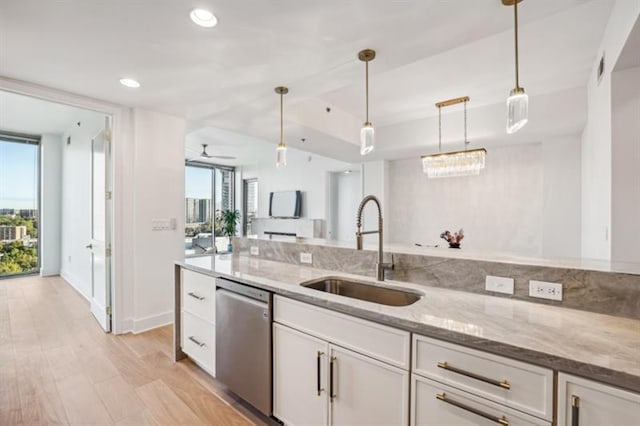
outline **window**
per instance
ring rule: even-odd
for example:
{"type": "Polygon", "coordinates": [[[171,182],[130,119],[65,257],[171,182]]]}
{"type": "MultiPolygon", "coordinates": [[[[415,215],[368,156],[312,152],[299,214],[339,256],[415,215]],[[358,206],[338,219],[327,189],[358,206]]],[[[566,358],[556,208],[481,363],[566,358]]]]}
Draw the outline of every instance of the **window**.
{"type": "Polygon", "coordinates": [[[0,132],[0,277],[13,275],[33,273],[37,272],[39,268],[38,230],[39,216],[39,137],[34,137],[0,132]]]}
{"type": "Polygon", "coordinates": [[[228,239],[221,233],[220,221],[216,219],[222,211],[235,209],[234,189],[235,172],[233,168],[213,165],[196,162],[188,162],[185,168],[185,252],[186,256],[227,251],[228,239]]]}
{"type": "Polygon", "coordinates": [[[256,217],[258,205],[258,184],[257,179],[245,179],[243,182],[243,223],[243,236],[253,235],[251,224],[252,220],[256,217]]]}

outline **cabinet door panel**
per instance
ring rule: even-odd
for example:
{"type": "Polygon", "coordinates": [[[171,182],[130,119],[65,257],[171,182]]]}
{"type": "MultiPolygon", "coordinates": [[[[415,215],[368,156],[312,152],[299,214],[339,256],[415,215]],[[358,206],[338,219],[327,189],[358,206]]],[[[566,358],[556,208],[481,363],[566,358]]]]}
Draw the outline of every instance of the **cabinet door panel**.
{"type": "Polygon", "coordinates": [[[328,412],[327,403],[327,361],[329,350],[326,342],[276,323],[273,323],[273,356],[274,416],[282,421],[287,425],[326,425],[328,412]],[[318,358],[320,362],[320,373],[318,377],[318,358]],[[318,394],[318,378],[321,390],[318,394]]]}
{"type": "Polygon", "coordinates": [[[435,381],[412,374],[412,397],[411,422],[412,426],[438,426],[445,425],[468,426],[494,426],[502,424],[513,426],[548,426],[552,424],[544,420],[501,405],[435,381]]]}
{"type": "Polygon", "coordinates": [[[408,421],[408,406],[409,376],[408,372],[346,349],[331,345],[331,359],[333,363],[333,390],[334,396],[330,403],[330,420],[332,425],[406,425],[408,421]]]}
{"type": "Polygon", "coordinates": [[[629,392],[588,380],[560,373],[558,377],[558,425],[601,426],[601,425],[632,426],[640,426],[640,395],[629,392]],[[572,410],[572,396],[579,398],[576,402],[577,410],[572,410]],[[577,419],[573,418],[577,414],[577,419]]]}

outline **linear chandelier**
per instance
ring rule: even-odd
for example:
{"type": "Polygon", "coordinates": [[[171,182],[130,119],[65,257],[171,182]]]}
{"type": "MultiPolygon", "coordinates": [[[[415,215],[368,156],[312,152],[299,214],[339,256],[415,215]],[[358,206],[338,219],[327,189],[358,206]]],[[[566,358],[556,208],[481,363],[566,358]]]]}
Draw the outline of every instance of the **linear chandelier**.
{"type": "Polygon", "coordinates": [[[423,171],[430,178],[452,177],[459,176],[479,175],[481,169],[485,168],[486,149],[482,148],[469,150],[467,149],[469,143],[467,136],[467,102],[471,99],[467,96],[436,103],[438,110],[438,142],[439,152],[435,154],[425,155],[421,156],[423,171]],[[441,111],[443,107],[459,104],[464,102],[464,150],[448,152],[442,153],[442,126],[441,111]]]}

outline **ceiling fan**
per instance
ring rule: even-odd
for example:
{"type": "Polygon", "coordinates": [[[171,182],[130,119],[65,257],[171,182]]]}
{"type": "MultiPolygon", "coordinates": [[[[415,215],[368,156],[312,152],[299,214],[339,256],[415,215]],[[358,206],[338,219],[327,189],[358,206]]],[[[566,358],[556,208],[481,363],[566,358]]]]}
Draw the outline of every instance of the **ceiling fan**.
{"type": "Polygon", "coordinates": [[[203,148],[201,153],[200,153],[198,157],[190,158],[187,160],[190,161],[199,159],[203,160],[212,159],[212,158],[226,160],[233,160],[237,158],[233,156],[219,155],[212,155],[207,153],[207,144],[201,144],[203,148]]]}

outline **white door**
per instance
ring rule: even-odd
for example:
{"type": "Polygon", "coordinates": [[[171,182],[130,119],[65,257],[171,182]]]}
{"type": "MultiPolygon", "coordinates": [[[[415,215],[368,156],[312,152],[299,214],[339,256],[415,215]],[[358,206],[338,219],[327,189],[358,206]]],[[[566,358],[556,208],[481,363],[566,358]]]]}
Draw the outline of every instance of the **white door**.
{"type": "Polygon", "coordinates": [[[594,426],[598,425],[635,426],[640,425],[640,394],[629,392],[588,380],[560,373],[558,377],[558,426],[594,426]]]}
{"type": "Polygon", "coordinates": [[[111,300],[110,277],[110,211],[111,205],[110,178],[109,174],[110,168],[110,118],[105,116],[105,128],[98,133],[92,140],[91,161],[91,243],[87,246],[91,252],[91,311],[102,328],[107,332],[111,332],[111,300]]]}
{"type": "Polygon", "coordinates": [[[329,381],[329,392],[333,391],[330,404],[330,423],[335,426],[342,425],[408,425],[409,397],[409,372],[343,348],[331,345],[330,374],[332,369],[333,375],[329,381]]]}
{"type": "Polygon", "coordinates": [[[283,421],[285,425],[327,425],[327,372],[328,343],[324,341],[294,330],[274,322],[273,327],[273,356],[274,416],[283,421]]]}

